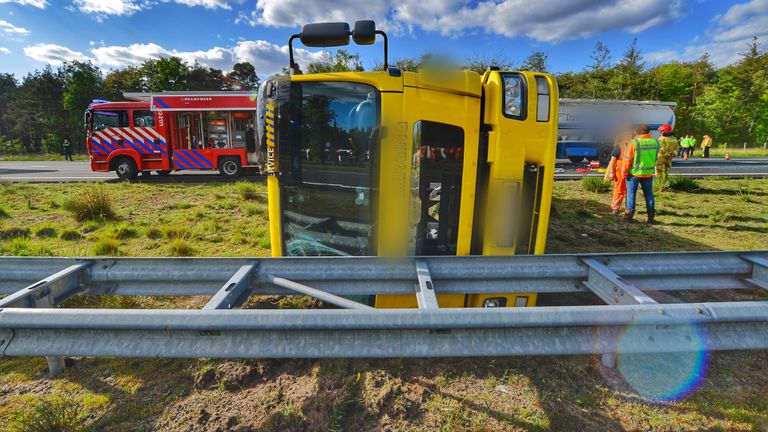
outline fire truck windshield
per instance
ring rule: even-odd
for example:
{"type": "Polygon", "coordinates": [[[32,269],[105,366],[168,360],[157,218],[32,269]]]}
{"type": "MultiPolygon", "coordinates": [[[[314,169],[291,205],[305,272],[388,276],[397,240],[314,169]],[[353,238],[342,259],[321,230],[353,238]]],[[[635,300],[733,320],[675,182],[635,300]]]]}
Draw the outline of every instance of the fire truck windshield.
{"type": "Polygon", "coordinates": [[[282,86],[281,90],[290,86],[290,97],[281,98],[283,103],[278,102],[278,152],[280,177],[283,238],[285,254],[291,256],[322,255],[375,255],[373,236],[372,193],[374,189],[375,155],[378,149],[379,113],[379,92],[371,86],[357,83],[337,82],[295,82],[282,86]]]}

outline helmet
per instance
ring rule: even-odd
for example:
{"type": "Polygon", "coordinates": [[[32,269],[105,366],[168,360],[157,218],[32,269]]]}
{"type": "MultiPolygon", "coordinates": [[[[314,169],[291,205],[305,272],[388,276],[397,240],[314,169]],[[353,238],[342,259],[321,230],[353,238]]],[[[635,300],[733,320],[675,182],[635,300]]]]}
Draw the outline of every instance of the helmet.
{"type": "Polygon", "coordinates": [[[662,124],[657,130],[663,134],[671,133],[672,131],[672,129],[671,125],[667,124],[662,124]]]}

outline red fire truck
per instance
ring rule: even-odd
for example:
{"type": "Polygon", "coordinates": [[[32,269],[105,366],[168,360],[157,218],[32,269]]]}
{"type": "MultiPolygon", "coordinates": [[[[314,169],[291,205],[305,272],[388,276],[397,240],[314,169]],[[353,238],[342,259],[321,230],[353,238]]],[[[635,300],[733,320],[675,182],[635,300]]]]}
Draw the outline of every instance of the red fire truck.
{"type": "Polygon", "coordinates": [[[138,174],[154,171],[160,175],[167,175],[174,171],[190,170],[205,171],[218,170],[222,176],[232,178],[239,177],[246,170],[259,170],[261,155],[257,146],[255,129],[257,102],[253,92],[163,92],[154,94],[140,93],[124,93],[127,102],[94,101],[85,112],[85,127],[87,131],[87,146],[93,171],[115,171],[121,179],[134,179],[138,174]]]}

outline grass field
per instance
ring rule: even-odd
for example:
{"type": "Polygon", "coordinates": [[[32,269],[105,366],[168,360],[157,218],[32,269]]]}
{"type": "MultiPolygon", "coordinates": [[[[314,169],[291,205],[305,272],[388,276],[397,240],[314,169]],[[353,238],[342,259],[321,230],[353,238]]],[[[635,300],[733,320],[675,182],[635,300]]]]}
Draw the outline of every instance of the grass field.
{"type": "MultiPolygon", "coordinates": [[[[678,431],[683,430],[768,431],[768,352],[710,354],[705,368],[691,372],[702,384],[677,401],[652,399],[654,379],[638,380],[624,368],[612,370],[601,367],[597,357],[374,360],[293,360],[249,361],[129,359],[79,359],[56,379],[46,379],[44,358],[7,358],[0,361],[0,431],[165,431],[390,430],[493,431],[497,430],[564,431],[678,431]]],[[[245,184],[183,185],[116,184],[62,185],[0,184],[0,255],[266,256],[269,248],[264,190],[262,185],[245,184]],[[82,214],[99,210],[101,205],[108,205],[114,214],[90,220],[82,214]]],[[[659,225],[628,224],[608,214],[609,195],[586,191],[579,182],[557,182],[548,253],[590,252],[758,249],[768,246],[768,180],[709,179],[686,185],[690,192],[660,191],[657,196],[659,225]]],[[[198,307],[163,299],[135,299],[123,304],[159,307],[198,307]]],[[[680,359],[660,356],[638,358],[657,372],[680,359]]],[[[275,301],[271,307],[295,307],[298,301],[275,301]]]]}
{"type": "MultiPolygon", "coordinates": [[[[64,155],[50,153],[52,154],[38,154],[16,155],[0,155],[0,161],[64,161],[65,159],[64,155]]],[[[74,160],[90,160],[88,155],[77,154],[72,156],[74,160]]]]}

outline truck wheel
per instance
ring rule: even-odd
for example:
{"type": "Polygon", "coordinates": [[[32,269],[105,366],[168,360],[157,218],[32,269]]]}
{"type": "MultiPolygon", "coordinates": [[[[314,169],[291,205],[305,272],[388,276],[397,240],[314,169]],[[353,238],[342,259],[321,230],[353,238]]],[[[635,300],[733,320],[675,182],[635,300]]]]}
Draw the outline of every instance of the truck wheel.
{"type": "Polygon", "coordinates": [[[219,170],[221,175],[226,178],[238,178],[242,175],[243,169],[239,158],[232,157],[228,157],[221,160],[219,166],[219,170]]]}
{"type": "Polygon", "coordinates": [[[130,158],[126,157],[121,157],[115,164],[115,171],[118,176],[121,180],[131,180],[135,179],[138,175],[138,170],[136,165],[134,161],[130,158]]]}
{"type": "Polygon", "coordinates": [[[612,146],[604,146],[599,150],[598,155],[598,159],[601,165],[602,166],[606,166],[608,165],[610,161],[613,148],[612,146]]]}
{"type": "Polygon", "coordinates": [[[579,157],[573,156],[568,157],[568,159],[573,163],[580,163],[585,158],[580,156],[579,157]]]}
{"type": "Polygon", "coordinates": [[[169,170],[159,170],[155,172],[160,176],[162,177],[166,177],[170,175],[171,171],[169,170]]]}

